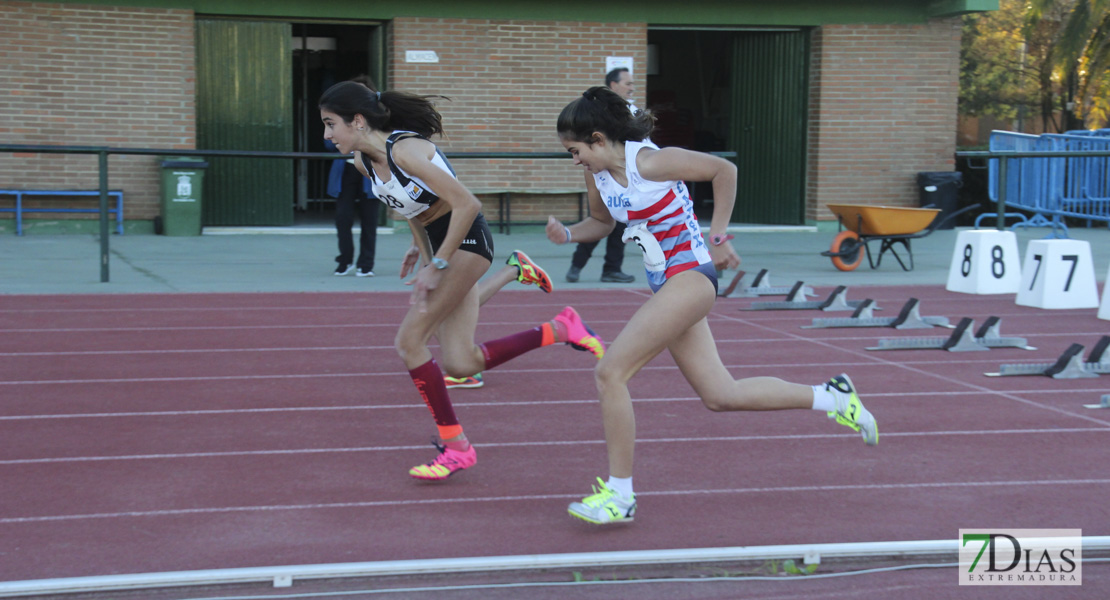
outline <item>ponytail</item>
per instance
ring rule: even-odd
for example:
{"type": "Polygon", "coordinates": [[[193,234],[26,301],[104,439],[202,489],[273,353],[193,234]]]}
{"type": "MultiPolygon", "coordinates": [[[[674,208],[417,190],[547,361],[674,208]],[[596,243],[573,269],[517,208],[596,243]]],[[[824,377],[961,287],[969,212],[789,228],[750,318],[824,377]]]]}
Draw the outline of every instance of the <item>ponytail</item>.
{"type": "Polygon", "coordinates": [[[361,82],[347,81],[332,85],[319,99],[318,108],[337,114],[347,123],[351,123],[356,115],[361,114],[372,129],[388,132],[396,130],[406,130],[415,132],[425,137],[443,133],[442,118],[432,103],[431,98],[449,98],[433,95],[421,96],[405,92],[391,91],[376,91],[361,82]]]}

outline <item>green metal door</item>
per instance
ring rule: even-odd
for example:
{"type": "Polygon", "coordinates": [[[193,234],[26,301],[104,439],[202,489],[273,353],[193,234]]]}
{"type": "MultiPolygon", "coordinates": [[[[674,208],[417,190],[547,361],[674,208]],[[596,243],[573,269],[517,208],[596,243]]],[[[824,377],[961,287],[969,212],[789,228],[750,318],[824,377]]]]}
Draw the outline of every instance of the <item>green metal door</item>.
{"type": "Polygon", "coordinates": [[[728,146],[736,150],[738,171],[737,197],[732,222],[796,225],[805,223],[806,128],[808,104],[808,33],[804,31],[784,32],[745,32],[735,36],[732,82],[732,108],[728,146]]]}
{"type": "MultiPolygon", "coordinates": [[[[291,28],[290,23],[211,19],[198,19],[196,24],[197,38],[197,149],[293,151],[292,69],[291,28]]],[[[263,225],[280,226],[293,224],[293,163],[290,159],[261,158],[212,157],[204,180],[203,217],[204,225],[263,225]]]]}

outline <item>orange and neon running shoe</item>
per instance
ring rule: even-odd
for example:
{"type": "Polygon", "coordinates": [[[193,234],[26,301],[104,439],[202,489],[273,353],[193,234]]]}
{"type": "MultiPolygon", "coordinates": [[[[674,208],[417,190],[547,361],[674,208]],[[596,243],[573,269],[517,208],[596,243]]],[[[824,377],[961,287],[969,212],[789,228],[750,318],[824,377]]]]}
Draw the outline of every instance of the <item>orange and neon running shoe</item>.
{"type": "Polygon", "coordinates": [[[570,345],[577,350],[591,352],[599,361],[606,351],[604,341],[591,329],[583,322],[574,308],[568,306],[553,319],[565,325],[568,337],[565,343],[570,345]]]}
{"type": "Polygon", "coordinates": [[[409,471],[410,476],[416,479],[438,481],[446,479],[456,472],[470,467],[476,464],[476,452],[472,445],[465,451],[457,451],[433,441],[434,445],[440,450],[440,454],[431,462],[413,467],[409,471]]]}
{"type": "Polygon", "coordinates": [[[523,284],[529,285],[534,283],[542,290],[547,293],[551,292],[553,287],[550,279],[544,270],[536,264],[522,251],[518,250],[514,250],[506,262],[506,264],[516,267],[518,271],[517,281],[523,284]]]}
{"type": "Polygon", "coordinates": [[[483,387],[484,383],[481,372],[471,376],[457,378],[449,376],[444,376],[444,379],[447,389],[455,389],[460,388],[467,389],[483,387]]]}

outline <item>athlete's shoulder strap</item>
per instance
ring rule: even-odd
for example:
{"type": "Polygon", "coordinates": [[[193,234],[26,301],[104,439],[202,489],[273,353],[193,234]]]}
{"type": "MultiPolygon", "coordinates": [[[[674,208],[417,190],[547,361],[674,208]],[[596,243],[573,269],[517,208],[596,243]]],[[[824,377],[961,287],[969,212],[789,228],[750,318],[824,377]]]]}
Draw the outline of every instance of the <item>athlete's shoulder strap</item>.
{"type": "Polygon", "coordinates": [[[403,187],[407,187],[412,180],[397,166],[392,157],[393,145],[397,142],[406,139],[414,138],[427,140],[428,139],[415,132],[402,131],[392,133],[386,140],[386,153],[387,161],[390,171],[403,187]]]}
{"type": "MultiPolygon", "coordinates": [[[[427,137],[414,132],[406,131],[395,132],[388,137],[386,143],[386,150],[387,160],[391,171],[394,175],[398,176],[401,183],[407,187],[411,179],[404,175],[394,162],[392,156],[392,147],[394,143],[406,139],[415,138],[425,140],[430,142],[427,137]]],[[[457,173],[446,156],[438,147],[434,145],[436,153],[441,159],[453,177],[457,177],[457,173]]]]}

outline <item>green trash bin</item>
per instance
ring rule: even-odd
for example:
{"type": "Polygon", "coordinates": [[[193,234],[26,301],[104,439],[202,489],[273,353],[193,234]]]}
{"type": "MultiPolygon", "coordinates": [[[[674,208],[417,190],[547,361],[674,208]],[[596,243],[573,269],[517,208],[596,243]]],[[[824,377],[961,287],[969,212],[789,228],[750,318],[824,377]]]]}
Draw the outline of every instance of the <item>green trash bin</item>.
{"type": "Polygon", "coordinates": [[[161,162],[162,172],[161,224],[156,221],[155,226],[156,232],[169,236],[197,236],[201,234],[202,226],[202,195],[204,170],[209,165],[204,159],[192,157],[174,157],[165,159],[161,162]]]}

